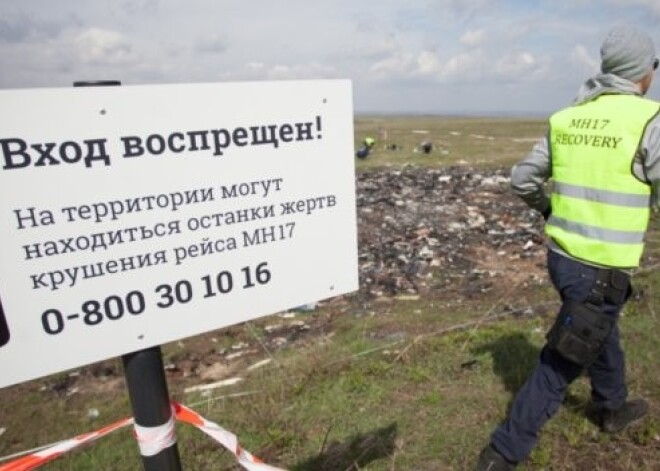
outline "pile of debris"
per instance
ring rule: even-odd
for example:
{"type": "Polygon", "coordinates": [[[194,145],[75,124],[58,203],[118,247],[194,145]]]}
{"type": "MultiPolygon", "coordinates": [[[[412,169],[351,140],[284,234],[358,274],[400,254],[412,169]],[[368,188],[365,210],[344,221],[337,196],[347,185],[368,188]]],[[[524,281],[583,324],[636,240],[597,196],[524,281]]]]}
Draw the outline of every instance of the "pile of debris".
{"type": "Polygon", "coordinates": [[[458,287],[456,280],[465,294],[474,294],[486,291],[494,284],[521,274],[521,264],[527,260],[525,276],[540,278],[543,273],[544,242],[541,217],[536,211],[529,209],[511,192],[508,171],[502,170],[483,171],[465,167],[434,169],[407,167],[401,170],[370,171],[358,175],[356,192],[358,217],[360,286],[361,294],[370,297],[405,295],[430,295],[458,287]]]}

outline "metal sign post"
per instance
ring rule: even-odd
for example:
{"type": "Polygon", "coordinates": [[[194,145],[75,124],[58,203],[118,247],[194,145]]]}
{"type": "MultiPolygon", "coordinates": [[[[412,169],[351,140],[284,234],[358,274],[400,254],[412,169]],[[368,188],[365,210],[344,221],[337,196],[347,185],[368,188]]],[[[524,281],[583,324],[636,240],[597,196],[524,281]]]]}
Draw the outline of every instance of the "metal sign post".
{"type": "MultiPolygon", "coordinates": [[[[138,427],[153,428],[166,428],[172,421],[172,410],[169,396],[160,347],[156,346],[150,348],[123,355],[122,359],[129,396],[133,412],[134,422],[138,427]]],[[[145,471],[181,471],[181,464],[176,439],[172,437],[173,444],[150,456],[141,455],[145,471]]],[[[101,81],[80,81],[74,82],[74,87],[102,86],[119,86],[122,82],[114,80],[105,80],[101,81]]]]}
{"type": "MultiPolygon", "coordinates": [[[[129,395],[132,406],[135,424],[144,427],[165,427],[172,419],[172,412],[163,365],[160,346],[151,348],[123,355],[122,358],[129,395]]],[[[170,446],[152,456],[141,455],[145,471],[178,471],[182,470],[176,439],[170,446]]]]}

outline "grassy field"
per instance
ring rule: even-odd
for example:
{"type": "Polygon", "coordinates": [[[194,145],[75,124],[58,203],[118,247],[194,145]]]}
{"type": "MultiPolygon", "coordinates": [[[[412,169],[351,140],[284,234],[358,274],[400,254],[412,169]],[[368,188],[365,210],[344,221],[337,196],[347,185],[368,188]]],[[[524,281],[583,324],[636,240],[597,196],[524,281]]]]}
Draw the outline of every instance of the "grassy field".
{"type": "Polygon", "coordinates": [[[485,168],[508,167],[530,150],[534,142],[544,135],[546,128],[544,120],[536,120],[509,118],[398,117],[366,117],[357,119],[355,124],[356,150],[360,147],[364,138],[370,136],[377,140],[373,153],[363,160],[358,159],[358,170],[367,169],[376,167],[410,165],[432,166],[471,165],[485,168]],[[429,155],[415,150],[425,139],[433,143],[433,149],[429,155]],[[396,149],[390,150],[394,144],[396,149]]]}
{"type": "MultiPolygon", "coordinates": [[[[185,390],[200,380],[172,374],[168,378],[171,396],[238,435],[241,445],[269,463],[294,471],[406,471],[471,470],[492,429],[504,416],[513,396],[531,370],[559,301],[546,278],[540,283],[522,283],[498,287],[484,294],[465,299],[386,297],[366,301],[357,295],[329,303],[311,313],[297,315],[312,327],[290,347],[275,351],[257,348],[271,317],[163,346],[165,363],[186,354],[201,357],[212,350],[246,341],[255,345],[258,352],[232,365],[231,374],[243,377],[243,382],[204,394],[185,390]],[[506,305],[527,306],[534,315],[511,315],[506,305]],[[266,358],[271,362],[249,371],[246,367],[266,358]]],[[[539,446],[520,470],[660,470],[660,377],[656,371],[660,350],[656,306],[660,306],[660,220],[654,215],[643,266],[634,276],[637,292],[626,308],[621,325],[627,358],[630,396],[643,396],[651,403],[651,415],[643,424],[615,437],[601,434],[589,415],[589,389],[586,377],[576,381],[559,413],[544,429],[539,446]]],[[[543,121],[504,119],[412,117],[366,117],[356,119],[356,145],[367,135],[382,136],[369,158],[355,162],[360,172],[378,167],[471,165],[481,168],[507,168],[525,153],[546,130],[543,121]],[[431,154],[414,153],[413,149],[426,136],[437,146],[431,154]],[[385,144],[395,143],[400,150],[385,150],[385,144]]],[[[119,359],[84,368],[76,382],[77,390],[65,387],[71,376],[66,373],[0,390],[0,452],[3,456],[100,428],[131,413],[119,359]]],[[[139,452],[129,429],[122,430],[42,467],[46,470],[142,470],[139,452]]],[[[231,455],[193,427],[178,424],[177,434],[184,470],[241,470],[231,455]]]]}

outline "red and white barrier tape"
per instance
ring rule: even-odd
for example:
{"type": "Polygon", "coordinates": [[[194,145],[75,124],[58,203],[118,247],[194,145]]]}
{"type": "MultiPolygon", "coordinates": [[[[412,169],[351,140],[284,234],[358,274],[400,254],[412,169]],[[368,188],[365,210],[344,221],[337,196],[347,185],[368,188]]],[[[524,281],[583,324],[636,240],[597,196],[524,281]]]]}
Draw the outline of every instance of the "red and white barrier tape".
{"type": "Polygon", "coordinates": [[[134,423],[134,434],[140,450],[141,455],[149,457],[154,456],[166,449],[170,447],[176,443],[175,424],[175,409],[172,405],[172,412],[167,423],[159,426],[151,427],[141,426],[134,423]]]}
{"type": "MultiPolygon", "coordinates": [[[[157,427],[150,427],[134,426],[134,433],[143,456],[152,456],[167,448],[176,442],[174,431],[174,414],[179,421],[193,425],[211,437],[233,453],[239,464],[249,471],[286,471],[280,468],[270,466],[241,447],[236,436],[215,423],[205,419],[194,411],[173,401],[173,417],[167,424],[157,427]]],[[[0,471],[30,471],[83,444],[89,443],[110,433],[133,423],[133,418],[125,418],[96,431],[80,435],[74,438],[62,441],[42,450],[22,457],[14,461],[0,465],[0,471]]]]}
{"type": "Polygon", "coordinates": [[[71,439],[65,440],[43,450],[28,455],[6,464],[0,466],[0,471],[26,471],[34,469],[50,461],[75,448],[84,444],[89,443],[110,433],[133,423],[133,418],[126,418],[93,432],[80,435],[71,439]]]}
{"type": "Polygon", "coordinates": [[[182,405],[175,402],[174,404],[177,419],[183,422],[193,425],[221,444],[235,455],[238,462],[249,471],[285,471],[283,470],[266,464],[261,460],[242,448],[239,444],[236,435],[226,430],[217,424],[207,420],[192,410],[182,405]]]}

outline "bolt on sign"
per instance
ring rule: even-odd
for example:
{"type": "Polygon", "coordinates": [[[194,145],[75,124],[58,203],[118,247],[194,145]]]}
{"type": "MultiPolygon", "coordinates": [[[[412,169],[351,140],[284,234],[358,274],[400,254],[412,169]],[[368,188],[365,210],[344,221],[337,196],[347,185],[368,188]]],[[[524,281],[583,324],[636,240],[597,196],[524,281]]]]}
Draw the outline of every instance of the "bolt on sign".
{"type": "Polygon", "coordinates": [[[0,91],[0,318],[0,386],[6,386],[223,327],[356,290],[358,284],[351,82],[346,80],[296,81],[15,90],[0,91]]]}

